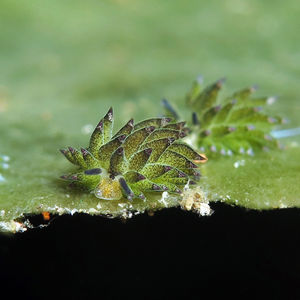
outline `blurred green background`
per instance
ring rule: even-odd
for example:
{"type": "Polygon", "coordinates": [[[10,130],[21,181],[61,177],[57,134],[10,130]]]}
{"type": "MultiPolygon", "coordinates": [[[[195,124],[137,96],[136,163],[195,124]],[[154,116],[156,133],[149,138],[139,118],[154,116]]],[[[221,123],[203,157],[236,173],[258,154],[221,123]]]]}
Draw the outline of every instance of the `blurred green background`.
{"type": "Polygon", "coordinates": [[[89,124],[95,125],[110,106],[114,107],[117,127],[132,117],[138,120],[161,114],[160,100],[165,97],[183,108],[183,98],[193,79],[200,74],[204,75],[206,84],[221,77],[227,77],[225,92],[254,84],[260,85],[260,94],[281,96],[273,109],[290,120],[288,127],[297,126],[300,111],[299,98],[300,53],[299,48],[300,8],[298,0],[274,1],[247,0],[211,1],[161,1],[113,0],[115,1],[1,0],[0,8],[0,154],[10,156],[10,169],[0,171],[6,180],[0,187],[1,206],[7,210],[12,204],[19,205],[21,211],[32,210],[28,200],[51,196],[55,197],[56,179],[66,168],[67,164],[57,151],[64,146],[85,146],[89,138],[85,132],[89,124]],[[20,204],[25,199],[27,204],[20,204]]]}
{"type": "Polygon", "coordinates": [[[163,96],[174,101],[179,100],[198,74],[204,74],[207,83],[226,75],[228,88],[236,88],[258,83],[263,93],[279,95],[285,103],[281,106],[293,121],[299,114],[299,105],[290,113],[286,104],[297,100],[300,69],[299,33],[300,23],[299,18],[300,10],[299,1],[236,1],[142,1],[130,0],[108,1],[66,1],[2,0],[0,10],[0,62],[1,102],[3,107],[6,97],[7,107],[1,110],[13,111],[24,118],[48,118],[59,128],[64,127],[64,132],[74,130],[85,122],[96,122],[104,111],[111,105],[126,119],[132,116],[139,118],[159,113],[157,104],[163,96]],[[72,115],[75,122],[65,123],[66,115],[72,115]],[[145,102],[152,101],[152,106],[145,102]]]}

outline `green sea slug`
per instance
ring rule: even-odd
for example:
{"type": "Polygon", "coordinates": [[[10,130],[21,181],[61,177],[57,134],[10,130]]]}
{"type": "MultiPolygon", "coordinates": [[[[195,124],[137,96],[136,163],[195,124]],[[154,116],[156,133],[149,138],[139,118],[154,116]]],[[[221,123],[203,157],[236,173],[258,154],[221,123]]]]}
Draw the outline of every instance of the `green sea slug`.
{"type": "Polygon", "coordinates": [[[165,108],[165,116],[171,116],[178,121],[182,119],[190,120],[188,125],[191,130],[187,142],[196,148],[213,156],[220,155],[246,154],[251,155],[262,150],[266,151],[280,146],[276,138],[271,134],[274,127],[283,123],[283,118],[276,116],[269,116],[266,110],[267,106],[275,103],[276,97],[255,97],[254,94],[257,88],[255,86],[242,89],[226,97],[220,97],[219,93],[223,85],[225,80],[221,79],[205,87],[203,85],[203,80],[200,76],[193,84],[186,97],[186,106],[190,112],[190,116],[181,116],[171,105],[167,100],[163,100],[163,105],[165,108]]]}
{"type": "Polygon", "coordinates": [[[60,177],[65,180],[70,181],[72,185],[83,189],[94,194],[98,198],[108,200],[117,200],[124,197],[130,200],[137,198],[145,200],[148,193],[159,192],[164,192],[181,194],[183,186],[196,184],[200,177],[199,164],[207,160],[205,155],[197,153],[192,147],[180,140],[187,135],[188,130],[184,122],[175,122],[169,117],[147,119],[134,125],[133,119],[129,120],[119,131],[113,134],[113,112],[112,107],[98,124],[91,136],[89,146],[80,150],[70,147],[60,150],[65,157],[78,168],[74,173],[60,177]]]}

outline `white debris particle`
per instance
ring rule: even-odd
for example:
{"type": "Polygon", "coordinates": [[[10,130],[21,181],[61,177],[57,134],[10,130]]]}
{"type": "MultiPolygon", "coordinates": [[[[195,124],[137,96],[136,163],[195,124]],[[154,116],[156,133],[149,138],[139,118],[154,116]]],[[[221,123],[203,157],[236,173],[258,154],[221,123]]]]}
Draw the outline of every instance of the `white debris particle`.
{"type": "Polygon", "coordinates": [[[250,156],[254,156],[254,152],[252,148],[249,148],[246,153],[250,156]]]}
{"type": "Polygon", "coordinates": [[[3,217],[5,214],[5,210],[1,210],[0,213],[0,217],[3,217]]]}
{"type": "Polygon", "coordinates": [[[81,132],[86,135],[88,135],[92,133],[93,129],[93,125],[91,124],[87,124],[85,125],[81,128],[81,132]]]}
{"type": "Polygon", "coordinates": [[[126,206],[126,204],[124,203],[119,203],[118,206],[122,208],[126,206]]]}
{"type": "MultiPolygon", "coordinates": [[[[281,200],[283,199],[280,199],[279,204],[279,208],[287,208],[288,206],[281,200]]],[[[286,200],[285,196],[284,199],[285,200],[286,200]]]]}
{"type": "Polygon", "coordinates": [[[0,222],[0,231],[9,232],[23,232],[27,230],[27,229],[23,223],[17,222],[13,220],[12,220],[8,222],[0,222]]]}
{"type": "Polygon", "coordinates": [[[207,216],[211,215],[212,212],[210,207],[209,204],[205,203],[200,203],[200,206],[198,210],[201,216],[207,216]]]}
{"type": "Polygon", "coordinates": [[[9,169],[9,164],[7,163],[2,163],[2,168],[5,169],[9,169]]]}
{"type": "Polygon", "coordinates": [[[28,219],[26,219],[23,224],[26,228],[30,228],[31,229],[35,227],[30,223],[30,221],[28,219]]]}
{"type": "Polygon", "coordinates": [[[101,209],[102,207],[100,203],[101,202],[99,202],[96,207],[97,209],[101,209]]]}
{"type": "Polygon", "coordinates": [[[168,206],[168,202],[166,200],[169,196],[168,191],[167,193],[166,191],[162,193],[162,196],[160,200],[157,201],[161,203],[166,207],[168,206]]]}
{"type": "Polygon", "coordinates": [[[133,215],[132,212],[125,210],[122,212],[122,217],[125,218],[132,218],[133,215]]]}
{"type": "Polygon", "coordinates": [[[79,211],[76,209],[72,209],[70,212],[71,215],[73,215],[79,211]]]}
{"type": "Polygon", "coordinates": [[[272,105],[277,99],[277,97],[273,96],[272,96],[267,99],[267,103],[268,105],[272,105]]]}
{"type": "Polygon", "coordinates": [[[2,155],[2,157],[1,157],[3,161],[7,162],[10,161],[10,157],[6,155],[2,155]]]}
{"type": "Polygon", "coordinates": [[[15,227],[15,231],[18,232],[23,232],[27,230],[28,229],[24,226],[25,225],[19,222],[13,221],[12,221],[15,227]]]}
{"type": "Polygon", "coordinates": [[[241,166],[245,166],[245,160],[240,160],[235,162],[234,162],[233,166],[235,167],[233,168],[239,168],[241,166]]]}
{"type": "Polygon", "coordinates": [[[67,197],[65,198],[70,198],[70,195],[68,194],[64,195],[67,197]]]}
{"type": "Polygon", "coordinates": [[[6,180],[2,174],[0,172],[0,183],[2,183],[6,181],[6,180]]]}
{"type": "MultiPolygon", "coordinates": [[[[0,169],[6,170],[10,168],[8,167],[10,167],[8,163],[10,159],[10,157],[6,155],[0,155],[0,169]]],[[[2,174],[0,174],[0,182],[2,182],[6,181],[2,174]]]]}
{"type": "Polygon", "coordinates": [[[94,208],[90,208],[88,211],[88,213],[92,213],[91,214],[99,212],[94,208]]]}
{"type": "Polygon", "coordinates": [[[209,203],[204,193],[200,188],[201,187],[195,187],[197,188],[184,190],[182,197],[182,201],[180,203],[181,207],[186,210],[194,210],[202,216],[207,216],[212,214],[213,210],[210,208],[209,203]]]}
{"type": "Polygon", "coordinates": [[[55,205],[55,210],[59,213],[57,214],[62,215],[65,211],[65,209],[61,207],[59,207],[55,205]]]}

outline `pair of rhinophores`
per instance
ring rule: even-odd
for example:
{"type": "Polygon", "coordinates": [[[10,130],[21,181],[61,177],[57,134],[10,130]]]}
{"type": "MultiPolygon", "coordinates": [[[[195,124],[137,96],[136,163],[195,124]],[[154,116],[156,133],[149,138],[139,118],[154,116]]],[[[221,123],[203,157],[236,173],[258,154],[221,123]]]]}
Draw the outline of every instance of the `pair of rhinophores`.
{"type": "Polygon", "coordinates": [[[73,185],[83,188],[94,193],[97,198],[109,200],[116,200],[124,197],[130,200],[136,198],[145,199],[148,192],[157,192],[182,193],[182,187],[188,184],[195,185],[201,176],[197,165],[207,160],[205,156],[196,152],[192,147],[180,140],[187,135],[188,130],[184,122],[175,122],[170,118],[153,118],[142,121],[134,125],[133,119],[129,120],[117,133],[113,134],[113,111],[111,107],[106,115],[99,122],[91,136],[89,146],[80,150],[70,147],[61,151],[68,160],[79,167],[76,173],[62,176],[62,178],[71,181],[73,185]]]}
{"type": "Polygon", "coordinates": [[[148,119],[135,124],[132,119],[123,126],[117,133],[113,134],[113,112],[112,107],[97,126],[91,136],[89,146],[80,150],[70,147],[61,151],[70,162],[78,166],[77,172],[60,177],[71,182],[71,185],[79,187],[91,192],[100,199],[115,200],[125,197],[130,200],[135,198],[146,199],[146,194],[150,192],[166,192],[181,194],[184,186],[196,184],[200,177],[199,164],[207,161],[206,156],[197,152],[194,148],[214,156],[218,154],[223,155],[244,154],[253,155],[255,151],[267,150],[278,146],[277,140],[270,133],[273,126],[282,123],[281,117],[270,117],[263,111],[263,107],[273,103],[275,99],[274,97],[252,97],[257,88],[252,87],[243,89],[231,95],[220,100],[218,94],[225,80],[219,80],[203,89],[202,80],[198,78],[194,83],[186,98],[186,107],[191,110],[192,119],[188,129],[175,109],[165,99],[163,103],[166,117],[148,119]],[[188,135],[190,146],[182,139],[188,135]]]}

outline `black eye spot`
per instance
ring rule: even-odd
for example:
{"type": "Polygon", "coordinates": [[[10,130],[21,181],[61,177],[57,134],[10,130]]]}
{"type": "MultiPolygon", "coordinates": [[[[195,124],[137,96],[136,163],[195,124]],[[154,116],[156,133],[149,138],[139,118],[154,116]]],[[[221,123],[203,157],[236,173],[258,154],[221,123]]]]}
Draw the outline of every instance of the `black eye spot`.
{"type": "Polygon", "coordinates": [[[93,168],[95,169],[90,169],[83,172],[87,175],[98,175],[102,173],[102,170],[99,168],[93,168]]]}

